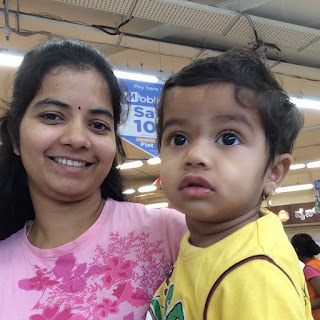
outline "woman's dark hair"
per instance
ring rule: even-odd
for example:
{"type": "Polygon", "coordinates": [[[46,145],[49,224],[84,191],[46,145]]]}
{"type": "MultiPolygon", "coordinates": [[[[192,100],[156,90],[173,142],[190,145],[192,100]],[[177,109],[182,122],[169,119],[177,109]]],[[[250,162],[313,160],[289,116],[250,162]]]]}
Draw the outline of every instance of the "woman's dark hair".
{"type": "Polygon", "coordinates": [[[304,233],[300,233],[293,236],[291,242],[293,246],[296,251],[299,258],[311,258],[320,253],[320,248],[315,242],[310,235],[304,233]]]}
{"type": "Polygon", "coordinates": [[[34,218],[34,212],[28,188],[27,176],[20,158],[14,154],[11,138],[19,149],[20,133],[20,124],[28,106],[40,89],[44,77],[55,68],[65,67],[83,71],[88,70],[94,70],[99,73],[106,82],[110,93],[114,117],[114,129],[116,138],[117,154],[109,173],[101,185],[101,194],[104,199],[109,197],[119,201],[124,201],[122,182],[119,171],[116,167],[118,162],[124,160],[125,154],[118,131],[118,127],[121,121],[123,96],[122,92],[110,66],[104,55],[92,46],[72,39],[62,39],[58,40],[49,40],[26,54],[16,74],[13,86],[12,97],[8,108],[0,119],[0,139],[2,143],[0,147],[0,240],[5,238],[22,228],[26,221],[34,218]]]}
{"type": "Polygon", "coordinates": [[[248,88],[253,90],[255,94],[255,99],[254,104],[258,111],[264,129],[269,155],[267,166],[273,161],[275,156],[279,154],[288,153],[292,152],[293,144],[303,124],[303,116],[293,103],[291,103],[288,96],[262,61],[261,56],[253,50],[246,48],[240,49],[232,49],[218,56],[205,58],[196,60],[177,73],[172,75],[164,84],[157,111],[157,124],[158,148],[160,151],[163,131],[163,116],[166,98],[169,91],[176,86],[186,87],[190,87],[209,84],[214,84],[231,83],[235,85],[235,98],[238,103],[244,106],[246,105],[240,92],[244,88],[248,88]]]}

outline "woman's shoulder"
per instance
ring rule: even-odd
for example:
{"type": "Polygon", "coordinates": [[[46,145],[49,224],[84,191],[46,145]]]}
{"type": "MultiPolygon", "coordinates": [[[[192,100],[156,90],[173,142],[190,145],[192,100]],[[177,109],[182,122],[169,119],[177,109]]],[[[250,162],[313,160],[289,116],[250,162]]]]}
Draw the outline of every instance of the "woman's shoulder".
{"type": "Polygon", "coordinates": [[[161,219],[165,218],[169,220],[175,220],[184,221],[185,219],[185,215],[180,212],[174,209],[170,208],[155,209],[153,208],[147,207],[146,205],[139,203],[130,202],[126,201],[120,202],[114,200],[108,199],[108,201],[111,201],[114,206],[115,211],[120,211],[123,213],[139,215],[146,216],[150,216],[154,218],[161,218],[161,219]]]}
{"type": "Polygon", "coordinates": [[[157,209],[149,208],[144,205],[139,203],[127,202],[119,202],[112,200],[109,204],[110,207],[113,206],[113,212],[112,217],[113,221],[117,224],[120,222],[125,229],[125,225],[129,227],[135,226],[140,229],[142,228],[151,229],[155,232],[169,232],[167,233],[175,232],[183,234],[186,232],[187,228],[186,226],[185,215],[178,211],[174,209],[168,208],[157,209]]]}
{"type": "Polygon", "coordinates": [[[13,256],[19,248],[19,242],[21,238],[24,228],[5,239],[0,241],[0,256],[2,261],[6,260],[4,259],[9,259],[9,257],[13,256]]]}
{"type": "Polygon", "coordinates": [[[142,204],[130,202],[119,202],[112,200],[109,205],[114,207],[113,213],[108,221],[107,225],[109,229],[112,228],[112,233],[114,234],[118,233],[125,238],[129,235],[138,235],[139,240],[147,238],[152,243],[160,245],[158,241],[163,245],[167,253],[166,254],[172,258],[174,262],[177,256],[181,239],[187,230],[185,215],[178,211],[169,208],[157,209],[149,208],[142,204]]]}

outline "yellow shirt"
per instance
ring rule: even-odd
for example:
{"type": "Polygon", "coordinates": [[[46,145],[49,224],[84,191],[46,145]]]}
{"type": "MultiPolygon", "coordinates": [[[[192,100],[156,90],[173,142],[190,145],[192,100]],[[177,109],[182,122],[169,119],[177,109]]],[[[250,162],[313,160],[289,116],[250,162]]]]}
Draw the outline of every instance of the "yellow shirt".
{"type": "Polygon", "coordinates": [[[198,320],[202,319],[217,320],[312,320],[311,308],[303,273],[294,250],[285,233],[278,217],[266,210],[260,210],[261,218],[245,226],[212,246],[205,248],[198,248],[188,244],[189,232],[183,237],[180,248],[180,252],[172,273],[156,292],[151,304],[147,319],[159,319],[174,320],[179,319],[198,320]]]}

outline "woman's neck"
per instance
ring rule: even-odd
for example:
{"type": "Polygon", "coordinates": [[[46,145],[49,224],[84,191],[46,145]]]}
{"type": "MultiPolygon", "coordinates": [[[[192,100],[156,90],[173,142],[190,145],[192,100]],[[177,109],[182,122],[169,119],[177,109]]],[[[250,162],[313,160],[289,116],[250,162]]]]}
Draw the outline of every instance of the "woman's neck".
{"type": "Polygon", "coordinates": [[[61,202],[48,199],[42,199],[40,196],[32,197],[35,213],[35,220],[31,227],[28,237],[29,241],[35,246],[42,249],[55,248],[70,242],[76,239],[93,225],[100,215],[105,201],[101,198],[100,192],[88,198],[82,200],[70,202],[61,202]]]}

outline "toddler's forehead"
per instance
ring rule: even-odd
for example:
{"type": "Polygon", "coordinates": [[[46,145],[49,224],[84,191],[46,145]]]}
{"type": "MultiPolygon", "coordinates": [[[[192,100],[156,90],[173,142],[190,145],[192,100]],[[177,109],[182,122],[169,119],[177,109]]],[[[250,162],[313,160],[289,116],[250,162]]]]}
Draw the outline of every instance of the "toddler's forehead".
{"type": "MultiPolygon", "coordinates": [[[[205,122],[210,121],[213,125],[232,120],[236,122],[236,119],[244,118],[248,119],[247,122],[260,131],[259,126],[264,132],[263,118],[257,104],[257,95],[254,90],[246,87],[237,86],[232,83],[210,83],[208,84],[184,87],[178,86],[170,88],[162,107],[163,107],[162,121],[165,122],[172,119],[184,119],[190,123],[195,123],[201,120],[205,122]]],[[[161,124],[163,129],[164,123],[161,124]]]]}
{"type": "MultiPolygon", "coordinates": [[[[203,89],[204,92],[212,91],[212,90],[220,92],[222,87],[231,87],[231,90],[223,91],[227,99],[233,98],[237,103],[244,107],[248,108],[257,109],[257,98],[258,94],[253,89],[246,87],[240,86],[230,82],[212,82],[208,83],[192,86],[175,86],[167,90],[164,97],[163,106],[164,110],[167,105],[172,101],[174,101],[189,94],[189,95],[193,96],[193,93],[199,94],[199,89],[203,89]]],[[[171,109],[175,105],[171,104],[171,109]]]]}

